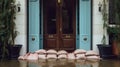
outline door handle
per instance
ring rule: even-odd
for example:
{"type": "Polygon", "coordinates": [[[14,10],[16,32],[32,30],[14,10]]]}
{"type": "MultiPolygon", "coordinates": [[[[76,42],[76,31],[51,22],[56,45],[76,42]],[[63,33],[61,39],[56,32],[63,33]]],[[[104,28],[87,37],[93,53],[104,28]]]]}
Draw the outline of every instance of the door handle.
{"type": "Polygon", "coordinates": [[[87,40],[86,36],[85,38],[83,38],[84,41],[88,41],[87,40]]]}
{"type": "Polygon", "coordinates": [[[51,38],[55,37],[52,35],[47,36],[50,38],[51,38]]]}
{"type": "Polygon", "coordinates": [[[35,41],[35,39],[36,38],[32,37],[32,41],[35,41]]]}
{"type": "Polygon", "coordinates": [[[64,36],[67,38],[68,38],[72,37],[69,35],[64,36]]]}
{"type": "Polygon", "coordinates": [[[62,28],[60,28],[60,33],[62,30],[62,28]]]}

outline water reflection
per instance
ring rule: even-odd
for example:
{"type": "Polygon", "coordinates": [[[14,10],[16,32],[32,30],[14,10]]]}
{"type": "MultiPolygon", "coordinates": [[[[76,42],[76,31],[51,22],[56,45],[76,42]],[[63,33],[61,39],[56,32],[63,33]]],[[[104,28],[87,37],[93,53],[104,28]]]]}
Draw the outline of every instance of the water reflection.
{"type": "Polygon", "coordinates": [[[47,60],[32,61],[25,61],[21,60],[19,61],[21,65],[20,67],[98,67],[99,61],[92,61],[78,60],[72,60],[62,59],[58,60],[54,59],[49,59],[47,60]]]}
{"type": "Polygon", "coordinates": [[[120,67],[120,60],[105,60],[100,62],[99,63],[99,67],[120,67]]]}
{"type": "Polygon", "coordinates": [[[19,60],[8,60],[0,61],[0,67],[120,67],[120,60],[107,60],[93,61],[79,60],[69,60],[65,59],[55,60],[56,59],[52,60],[54,59],[51,59],[47,60],[43,60],[33,61],[19,60]]]}

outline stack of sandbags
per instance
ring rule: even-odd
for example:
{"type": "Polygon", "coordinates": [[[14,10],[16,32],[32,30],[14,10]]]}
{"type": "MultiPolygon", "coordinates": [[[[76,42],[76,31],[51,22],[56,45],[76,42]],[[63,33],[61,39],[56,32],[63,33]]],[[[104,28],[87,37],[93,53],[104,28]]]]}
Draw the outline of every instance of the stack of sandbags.
{"type": "Polygon", "coordinates": [[[100,58],[99,54],[92,50],[88,51],[87,51],[85,55],[86,56],[86,60],[100,60],[100,58]]]}
{"type": "Polygon", "coordinates": [[[45,58],[50,59],[57,59],[57,51],[53,49],[49,49],[47,52],[47,57],[45,58]]]}
{"type": "Polygon", "coordinates": [[[76,59],[74,53],[68,53],[67,57],[68,55],[68,59],[69,59],[71,60],[76,59]]]}
{"type": "Polygon", "coordinates": [[[26,58],[26,60],[38,60],[38,54],[36,53],[29,53],[29,54],[26,58]]]}
{"type": "Polygon", "coordinates": [[[28,53],[24,54],[26,55],[20,56],[17,58],[20,60],[26,60],[27,58],[30,54],[30,52],[28,53]]]}
{"type": "Polygon", "coordinates": [[[41,59],[46,59],[46,55],[47,51],[45,49],[41,49],[34,52],[38,54],[38,58],[41,59]]]}
{"type": "Polygon", "coordinates": [[[86,50],[82,49],[76,49],[74,52],[76,59],[86,60],[84,59],[86,59],[85,52],[86,54],[86,50]]]}
{"type": "Polygon", "coordinates": [[[57,53],[58,57],[58,59],[67,59],[67,51],[63,50],[59,50],[57,53]]]}
{"type": "Polygon", "coordinates": [[[32,60],[45,59],[66,59],[73,60],[77,59],[78,61],[78,59],[83,60],[99,60],[100,59],[99,54],[95,52],[92,50],[87,51],[83,49],[77,49],[73,52],[72,53],[68,53],[68,52],[64,50],[60,50],[57,52],[56,50],[52,49],[47,50],[43,49],[39,49],[41,50],[38,50],[33,53],[30,52],[22,56],[18,56],[20,57],[17,59],[28,60],[32,60]]]}

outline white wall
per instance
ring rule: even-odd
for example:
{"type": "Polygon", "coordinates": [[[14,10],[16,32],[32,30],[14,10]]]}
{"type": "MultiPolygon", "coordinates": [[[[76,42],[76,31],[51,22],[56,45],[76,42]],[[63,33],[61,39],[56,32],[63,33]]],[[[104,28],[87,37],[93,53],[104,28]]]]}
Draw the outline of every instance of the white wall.
{"type": "Polygon", "coordinates": [[[24,55],[25,54],[27,50],[26,51],[27,43],[27,10],[26,12],[27,8],[26,10],[27,5],[26,2],[28,0],[16,0],[16,5],[19,1],[21,5],[21,7],[20,5],[21,11],[19,12],[17,12],[16,23],[16,28],[19,33],[17,37],[16,38],[15,43],[18,44],[22,44],[23,45],[21,51],[20,50],[20,55],[24,55]]]}
{"type": "Polygon", "coordinates": [[[100,1],[101,3],[101,0],[93,0],[93,18],[92,16],[93,19],[93,23],[92,21],[93,25],[93,50],[98,51],[97,48],[96,44],[100,44],[101,42],[103,32],[102,34],[103,31],[102,28],[102,20],[101,22],[102,18],[101,19],[102,15],[101,14],[98,10],[98,5],[100,1]]]}
{"type": "MultiPolygon", "coordinates": [[[[99,8],[98,4],[100,3],[98,2],[102,3],[102,0],[93,0],[93,23],[92,21],[93,25],[93,50],[98,52],[98,49],[96,45],[98,44],[102,44],[102,43],[101,40],[102,42],[103,32],[103,24],[101,11],[100,13],[98,9],[99,8]]],[[[108,39],[106,40],[108,41],[108,39]]],[[[108,43],[109,42],[107,42],[107,43],[108,43]]]]}

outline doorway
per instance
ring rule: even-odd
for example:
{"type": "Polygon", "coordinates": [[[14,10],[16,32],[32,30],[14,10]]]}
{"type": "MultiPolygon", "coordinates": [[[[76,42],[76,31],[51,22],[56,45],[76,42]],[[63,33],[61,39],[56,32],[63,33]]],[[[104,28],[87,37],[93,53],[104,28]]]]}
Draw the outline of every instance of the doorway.
{"type": "Polygon", "coordinates": [[[69,51],[67,52],[71,52],[75,50],[76,48],[76,0],[44,0],[42,1],[43,3],[43,48],[46,49],[64,50],[69,51]]]}
{"type": "Polygon", "coordinates": [[[76,49],[83,49],[88,50],[92,49],[92,16],[91,12],[92,6],[91,7],[92,1],[93,0],[29,0],[29,5],[28,3],[29,8],[28,13],[29,16],[28,21],[28,50],[29,52],[33,52],[40,49],[54,49],[59,50],[63,49],[68,51],[70,52],[76,49]]]}

